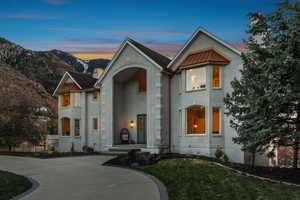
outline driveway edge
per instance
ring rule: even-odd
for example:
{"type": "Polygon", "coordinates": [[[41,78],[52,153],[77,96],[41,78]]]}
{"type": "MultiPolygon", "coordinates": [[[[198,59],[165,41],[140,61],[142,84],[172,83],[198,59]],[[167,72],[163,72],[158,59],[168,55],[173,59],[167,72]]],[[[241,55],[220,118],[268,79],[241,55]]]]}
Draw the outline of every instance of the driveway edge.
{"type": "Polygon", "coordinates": [[[39,182],[38,182],[32,178],[28,177],[25,178],[28,178],[31,183],[32,183],[32,187],[28,190],[23,193],[18,195],[11,200],[19,200],[35,191],[40,185],[39,182]]]}
{"type": "Polygon", "coordinates": [[[160,196],[160,200],[169,200],[167,189],[166,187],[160,180],[153,176],[140,170],[135,169],[127,167],[115,165],[104,165],[102,166],[113,167],[127,169],[133,171],[134,171],[142,175],[147,177],[153,182],[154,182],[157,187],[159,191],[160,196]]]}

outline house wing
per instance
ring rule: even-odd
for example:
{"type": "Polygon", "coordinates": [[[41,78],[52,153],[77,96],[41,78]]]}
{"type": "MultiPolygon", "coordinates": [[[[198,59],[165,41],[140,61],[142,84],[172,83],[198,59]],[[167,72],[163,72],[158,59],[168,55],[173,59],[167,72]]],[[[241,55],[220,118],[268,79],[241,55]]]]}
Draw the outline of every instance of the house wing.
{"type": "Polygon", "coordinates": [[[72,72],[68,71],[70,72],[65,72],[65,73],[61,79],[58,85],[52,95],[54,96],[58,94],[57,93],[59,89],[64,83],[69,77],[75,84],[78,88],[82,90],[87,89],[93,88],[95,83],[96,83],[97,79],[90,77],[89,75],[83,74],[76,72],[72,72]]]}
{"type": "Polygon", "coordinates": [[[231,45],[220,39],[216,36],[214,34],[210,33],[204,29],[205,28],[199,27],[194,33],[187,41],[184,45],[179,51],[168,65],[167,68],[171,68],[173,65],[178,59],[185,51],[191,44],[198,35],[202,33],[203,34],[204,34],[213,40],[227,48],[233,52],[240,56],[242,54],[241,51],[238,50],[231,46],[231,45]]]}

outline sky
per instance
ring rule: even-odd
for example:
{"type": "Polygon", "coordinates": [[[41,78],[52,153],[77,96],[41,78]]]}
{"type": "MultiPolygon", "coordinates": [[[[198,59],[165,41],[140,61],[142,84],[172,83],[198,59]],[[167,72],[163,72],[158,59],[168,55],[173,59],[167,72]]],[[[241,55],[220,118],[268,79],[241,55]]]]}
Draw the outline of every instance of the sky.
{"type": "Polygon", "coordinates": [[[243,39],[247,39],[247,35],[245,31],[249,25],[248,13],[260,11],[267,13],[275,9],[279,0],[104,0],[0,0],[0,36],[29,49],[43,51],[53,49],[57,49],[69,52],[76,56],[84,59],[105,58],[111,58],[119,46],[127,36],[169,57],[174,56],[179,49],[198,27],[202,27],[224,40],[235,45],[239,45],[243,39]]]}

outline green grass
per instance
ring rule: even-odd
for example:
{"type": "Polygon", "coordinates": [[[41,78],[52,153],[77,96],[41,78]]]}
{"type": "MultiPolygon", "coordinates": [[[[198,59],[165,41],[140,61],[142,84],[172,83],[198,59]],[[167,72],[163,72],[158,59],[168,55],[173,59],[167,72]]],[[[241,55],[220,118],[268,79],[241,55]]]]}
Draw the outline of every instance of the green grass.
{"type": "Polygon", "coordinates": [[[204,161],[197,159],[171,159],[169,160],[165,160],[153,165],[143,166],[137,167],[137,168],[155,176],[164,183],[167,188],[170,200],[220,200],[289,200],[293,200],[300,199],[300,187],[290,186],[282,184],[265,181],[251,177],[247,177],[236,173],[231,170],[206,161],[204,161]]]}
{"type": "Polygon", "coordinates": [[[26,191],[32,187],[32,185],[30,181],[26,178],[22,176],[11,173],[10,172],[0,171],[0,200],[8,200],[26,191]]]}

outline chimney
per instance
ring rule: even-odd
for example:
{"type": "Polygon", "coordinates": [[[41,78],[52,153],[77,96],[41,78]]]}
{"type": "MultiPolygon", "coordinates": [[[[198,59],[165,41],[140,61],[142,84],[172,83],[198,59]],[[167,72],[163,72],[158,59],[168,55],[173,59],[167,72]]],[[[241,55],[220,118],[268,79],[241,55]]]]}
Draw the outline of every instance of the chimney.
{"type": "Polygon", "coordinates": [[[102,68],[95,68],[93,72],[93,78],[99,79],[99,78],[104,71],[102,68]]]}
{"type": "MultiPolygon", "coordinates": [[[[259,19],[259,18],[263,16],[263,13],[261,12],[258,12],[251,14],[250,19],[250,26],[252,27],[256,25],[258,23],[259,19]]],[[[259,44],[262,44],[263,42],[264,33],[259,34],[255,35],[254,36],[255,41],[259,44]]]]}

